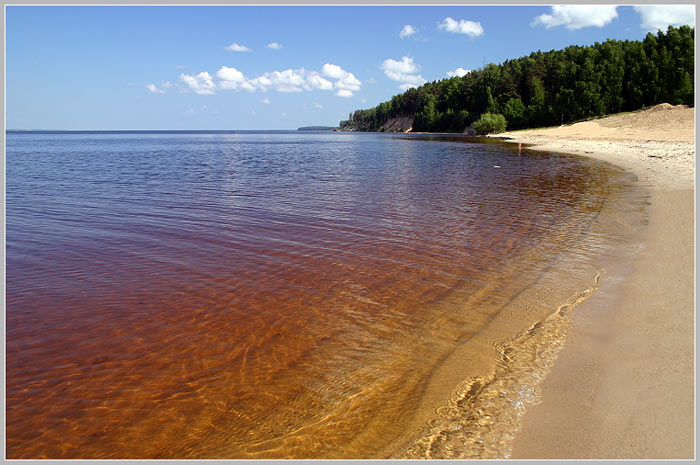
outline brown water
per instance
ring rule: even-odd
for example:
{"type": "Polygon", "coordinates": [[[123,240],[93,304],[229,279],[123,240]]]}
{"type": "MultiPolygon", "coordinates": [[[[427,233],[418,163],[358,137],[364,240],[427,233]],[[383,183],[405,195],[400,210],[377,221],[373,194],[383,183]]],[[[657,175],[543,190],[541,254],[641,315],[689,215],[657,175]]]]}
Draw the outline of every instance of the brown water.
{"type": "Polygon", "coordinates": [[[627,174],[593,160],[517,151],[502,144],[479,144],[448,137],[398,137],[376,134],[235,133],[231,134],[7,134],[6,416],[8,458],[291,458],[506,457],[519,413],[533,399],[538,379],[545,373],[565,335],[565,313],[605,279],[605,263],[629,259],[643,214],[640,193],[627,174]]]}

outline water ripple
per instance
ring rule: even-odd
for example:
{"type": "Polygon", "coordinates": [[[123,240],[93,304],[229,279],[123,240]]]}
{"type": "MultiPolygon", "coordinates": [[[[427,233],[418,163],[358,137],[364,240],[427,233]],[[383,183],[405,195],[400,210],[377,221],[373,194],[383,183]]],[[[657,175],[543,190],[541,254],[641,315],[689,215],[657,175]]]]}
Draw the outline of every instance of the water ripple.
{"type": "Polygon", "coordinates": [[[455,138],[392,137],[384,134],[7,134],[7,456],[13,458],[363,458],[381,456],[386,445],[398,441],[417,420],[438,369],[465,342],[488,336],[490,342],[471,352],[473,369],[490,350],[492,341],[508,339],[544,316],[566,291],[591,275],[584,261],[609,249],[610,232],[594,227],[601,211],[624,191],[620,173],[597,162],[536,153],[525,155],[499,144],[469,144],[455,138]],[[514,306],[512,302],[558,261],[563,264],[561,287],[514,306]],[[510,315],[494,331],[489,326],[499,312],[510,315]]]}

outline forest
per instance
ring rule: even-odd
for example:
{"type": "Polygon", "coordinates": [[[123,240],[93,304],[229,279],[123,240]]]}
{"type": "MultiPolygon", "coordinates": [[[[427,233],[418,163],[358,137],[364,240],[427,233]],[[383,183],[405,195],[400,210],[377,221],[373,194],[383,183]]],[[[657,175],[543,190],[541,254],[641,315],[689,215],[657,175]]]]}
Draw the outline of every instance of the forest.
{"type": "Polygon", "coordinates": [[[413,116],[413,131],[438,132],[462,132],[484,114],[503,115],[508,129],[517,129],[558,125],[609,114],[636,110],[663,102],[694,105],[694,28],[670,26],[666,32],[649,33],[643,41],[608,40],[589,46],[570,46],[562,50],[532,52],[529,56],[506,61],[499,65],[491,64],[462,76],[430,82],[397,95],[373,108],[352,112],[347,120],[339,122],[341,130],[380,131],[390,118],[413,116]]]}

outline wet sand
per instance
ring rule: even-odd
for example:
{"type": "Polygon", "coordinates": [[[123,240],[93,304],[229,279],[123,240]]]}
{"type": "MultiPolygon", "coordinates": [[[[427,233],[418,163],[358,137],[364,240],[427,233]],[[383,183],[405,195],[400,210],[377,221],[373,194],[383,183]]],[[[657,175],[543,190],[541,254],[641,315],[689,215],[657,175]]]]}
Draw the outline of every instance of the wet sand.
{"type": "Polygon", "coordinates": [[[505,137],[534,145],[537,150],[554,150],[598,158],[620,166],[635,174],[650,191],[649,224],[644,234],[645,245],[634,261],[632,271],[619,283],[601,281],[600,289],[572,313],[572,326],[550,374],[542,383],[541,402],[525,413],[521,429],[513,443],[512,458],[627,459],[689,459],[694,457],[694,187],[694,110],[661,105],[645,111],[557,128],[507,133],[505,137]]]}

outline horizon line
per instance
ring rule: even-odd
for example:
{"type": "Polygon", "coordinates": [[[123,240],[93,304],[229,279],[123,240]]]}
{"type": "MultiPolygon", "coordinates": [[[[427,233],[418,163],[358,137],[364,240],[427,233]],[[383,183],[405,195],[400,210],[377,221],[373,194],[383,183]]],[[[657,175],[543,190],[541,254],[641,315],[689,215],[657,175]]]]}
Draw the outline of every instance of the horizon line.
{"type": "MultiPolygon", "coordinates": [[[[274,128],[264,129],[5,129],[5,132],[186,132],[221,132],[244,131],[297,131],[301,128],[307,127],[309,126],[302,126],[295,129],[278,129],[274,128]]],[[[336,128],[339,126],[323,126],[330,128],[336,128]]]]}

